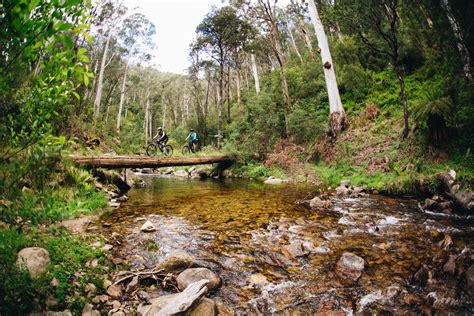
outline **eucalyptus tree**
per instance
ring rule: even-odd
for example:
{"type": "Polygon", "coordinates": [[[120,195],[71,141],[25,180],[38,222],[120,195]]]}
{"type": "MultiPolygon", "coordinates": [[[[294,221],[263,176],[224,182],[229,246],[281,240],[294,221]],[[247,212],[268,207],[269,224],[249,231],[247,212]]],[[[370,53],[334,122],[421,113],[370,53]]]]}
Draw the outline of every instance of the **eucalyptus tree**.
{"type": "MultiPolygon", "coordinates": [[[[96,6],[97,11],[94,18],[92,20],[93,27],[96,32],[96,39],[98,42],[105,41],[101,59],[98,77],[95,70],[94,71],[97,79],[94,79],[94,84],[97,88],[94,103],[94,119],[96,120],[100,114],[104,76],[105,70],[114,56],[108,58],[110,43],[115,34],[117,35],[115,30],[128,9],[122,5],[122,3],[115,0],[105,0],[103,1],[99,1],[96,6]]],[[[98,65],[98,59],[95,64],[98,65]]]]}
{"type": "Polygon", "coordinates": [[[269,1],[271,0],[258,0],[255,5],[251,5],[249,11],[253,18],[260,22],[260,25],[265,33],[267,34],[275,57],[278,63],[279,69],[279,74],[282,94],[285,106],[284,108],[285,130],[285,135],[289,136],[289,115],[291,108],[291,101],[289,93],[288,85],[285,74],[286,57],[282,46],[282,42],[279,24],[279,19],[277,15],[277,8],[276,6],[277,0],[269,1]]]}
{"type": "Polygon", "coordinates": [[[355,33],[363,44],[364,44],[374,53],[380,56],[388,58],[397,78],[399,84],[400,94],[403,110],[404,126],[402,134],[403,139],[407,137],[409,132],[408,111],[408,100],[405,83],[404,74],[400,51],[403,44],[400,29],[400,21],[399,12],[401,4],[401,0],[367,0],[363,2],[356,0],[340,0],[335,3],[336,13],[340,16],[341,25],[346,27],[348,32],[355,33]]]}
{"type": "Polygon", "coordinates": [[[307,0],[309,5],[309,12],[315,31],[320,51],[322,61],[326,84],[330,110],[330,127],[332,136],[336,138],[345,127],[346,123],[346,117],[339,93],[334,67],[332,59],[326,34],[316,6],[313,0],[307,0]]]}
{"type": "Polygon", "coordinates": [[[136,13],[124,19],[119,35],[122,45],[125,61],[125,66],[122,84],[120,92],[120,101],[117,116],[116,132],[120,132],[120,127],[123,105],[125,98],[125,91],[127,79],[127,74],[130,62],[138,63],[142,61],[146,61],[151,59],[150,51],[154,48],[153,37],[156,32],[154,24],[150,21],[141,13],[136,13]]]}
{"type": "MultiPolygon", "coordinates": [[[[199,51],[219,65],[218,114],[218,147],[220,147],[222,132],[222,115],[224,95],[224,81],[225,69],[228,65],[231,52],[238,50],[244,47],[252,34],[252,28],[250,24],[238,16],[234,8],[228,6],[218,9],[213,9],[196,28],[197,38],[191,50],[199,51]]],[[[228,119],[230,122],[230,104],[228,104],[228,119]]]]}

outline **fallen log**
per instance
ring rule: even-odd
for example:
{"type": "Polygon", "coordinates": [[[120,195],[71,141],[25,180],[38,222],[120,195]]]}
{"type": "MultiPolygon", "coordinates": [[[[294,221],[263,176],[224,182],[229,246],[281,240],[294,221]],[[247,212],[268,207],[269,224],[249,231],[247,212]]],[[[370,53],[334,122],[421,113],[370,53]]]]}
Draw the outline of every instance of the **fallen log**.
{"type": "Polygon", "coordinates": [[[76,163],[82,165],[93,167],[99,167],[112,169],[115,168],[152,168],[176,166],[182,166],[206,164],[221,163],[229,163],[235,161],[235,159],[229,156],[201,156],[179,157],[160,157],[130,156],[118,155],[110,156],[106,155],[94,156],[70,155],[69,157],[76,163]]]}

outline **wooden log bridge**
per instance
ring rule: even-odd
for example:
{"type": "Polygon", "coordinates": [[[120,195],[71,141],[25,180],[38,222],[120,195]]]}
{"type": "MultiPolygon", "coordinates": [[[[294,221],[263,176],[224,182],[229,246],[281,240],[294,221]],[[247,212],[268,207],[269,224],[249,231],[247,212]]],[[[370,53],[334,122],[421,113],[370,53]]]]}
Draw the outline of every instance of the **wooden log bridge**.
{"type": "Polygon", "coordinates": [[[92,156],[70,155],[70,158],[76,163],[82,165],[93,167],[98,167],[111,169],[128,168],[152,168],[178,166],[183,166],[207,164],[219,163],[222,164],[230,164],[234,162],[235,158],[228,156],[205,156],[161,157],[151,157],[135,155],[106,155],[92,156]]]}

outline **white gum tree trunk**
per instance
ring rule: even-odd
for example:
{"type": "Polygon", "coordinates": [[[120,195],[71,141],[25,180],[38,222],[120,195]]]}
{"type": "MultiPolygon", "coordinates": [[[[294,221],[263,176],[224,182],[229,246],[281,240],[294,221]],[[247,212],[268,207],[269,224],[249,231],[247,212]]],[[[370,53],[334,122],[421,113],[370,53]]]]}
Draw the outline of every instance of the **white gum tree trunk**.
{"type": "Polygon", "coordinates": [[[299,51],[297,46],[293,35],[292,32],[290,24],[290,22],[288,19],[287,24],[287,30],[290,36],[291,42],[294,49],[297,55],[300,60],[301,63],[303,63],[303,59],[299,51]]]}
{"type": "Polygon", "coordinates": [[[122,113],[124,101],[125,99],[125,90],[129,63],[128,59],[126,63],[125,70],[122,85],[121,89],[121,93],[119,107],[117,117],[116,130],[118,134],[120,132],[121,120],[122,113]]]}
{"type": "Polygon", "coordinates": [[[256,94],[258,95],[260,92],[260,86],[258,74],[256,61],[255,56],[254,54],[251,54],[251,63],[252,71],[255,83],[256,94]]]}
{"type": "Polygon", "coordinates": [[[335,73],[327,39],[324,28],[318,13],[317,8],[313,0],[308,0],[310,17],[314,27],[319,47],[321,51],[321,56],[329,100],[330,112],[330,121],[331,133],[333,137],[337,137],[344,128],[346,123],[345,111],[344,111],[340,97],[335,73]]]}
{"type": "Polygon", "coordinates": [[[104,71],[105,71],[107,56],[110,41],[112,36],[112,32],[110,30],[106,42],[102,58],[101,63],[97,85],[97,90],[95,99],[94,104],[94,119],[97,119],[100,113],[100,105],[102,96],[103,84],[104,71]]]}

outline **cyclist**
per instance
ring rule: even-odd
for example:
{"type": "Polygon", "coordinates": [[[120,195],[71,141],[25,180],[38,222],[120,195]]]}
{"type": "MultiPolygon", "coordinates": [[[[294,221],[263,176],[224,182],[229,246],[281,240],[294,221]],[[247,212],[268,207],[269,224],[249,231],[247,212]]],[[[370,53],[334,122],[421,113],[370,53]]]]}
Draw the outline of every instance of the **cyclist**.
{"type": "Polygon", "coordinates": [[[184,140],[188,140],[189,138],[188,146],[189,144],[189,147],[194,154],[195,150],[195,146],[197,146],[199,140],[198,137],[197,133],[192,129],[190,129],[189,132],[190,132],[186,139],[184,140]]]}
{"type": "Polygon", "coordinates": [[[157,134],[152,138],[155,139],[157,143],[161,143],[163,147],[164,146],[167,144],[168,140],[169,139],[167,134],[161,126],[159,128],[158,126],[157,134]]]}

